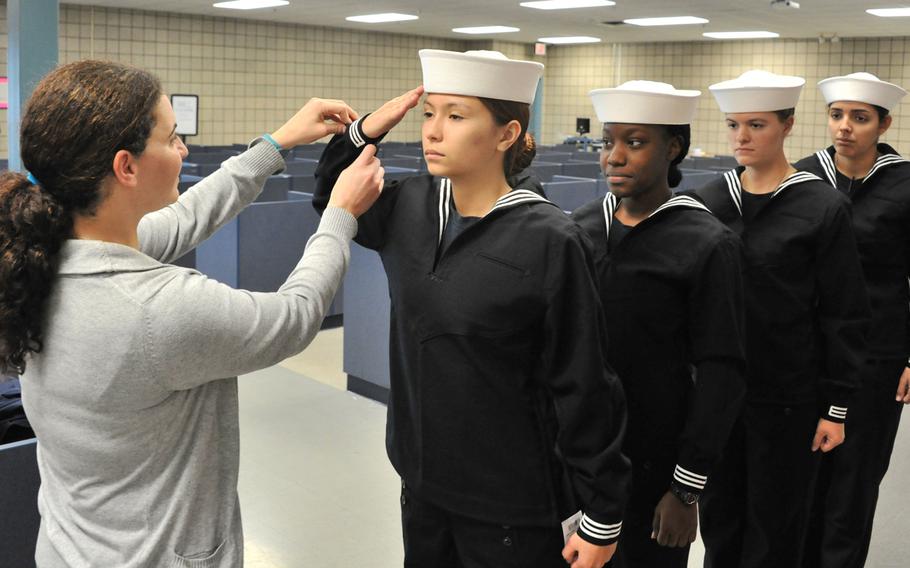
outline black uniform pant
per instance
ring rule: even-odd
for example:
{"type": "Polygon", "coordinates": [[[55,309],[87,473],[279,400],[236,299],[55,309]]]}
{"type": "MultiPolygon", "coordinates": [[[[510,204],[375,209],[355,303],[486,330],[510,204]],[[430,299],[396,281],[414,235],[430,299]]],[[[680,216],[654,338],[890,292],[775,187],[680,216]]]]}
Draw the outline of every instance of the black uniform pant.
{"type": "Polygon", "coordinates": [[[616,553],[608,567],[613,568],[686,568],[688,563],[689,547],[679,548],[664,547],[651,538],[655,507],[669,489],[675,465],[675,459],[668,460],[633,460],[633,475],[629,499],[624,513],[623,526],[616,553]]]}
{"type": "Polygon", "coordinates": [[[507,526],[470,519],[449,512],[415,497],[412,491],[403,484],[401,497],[405,568],[566,568],[567,564],[562,557],[563,541],[561,526],[547,528],[507,526]]]}
{"type": "Polygon", "coordinates": [[[822,464],[817,485],[806,547],[805,568],[863,568],[867,556],[880,484],[888,468],[903,405],[895,400],[900,375],[905,367],[906,360],[892,361],[875,361],[868,365],[863,385],[851,401],[845,426],[846,436],[844,444],[822,458],[822,464]]]}
{"type": "Polygon", "coordinates": [[[819,418],[817,405],[776,406],[748,404],[736,426],[718,464],[713,470],[700,500],[701,533],[705,546],[705,568],[801,568],[802,556],[808,521],[812,493],[820,461],[820,452],[812,452],[811,447],[819,418]]]}

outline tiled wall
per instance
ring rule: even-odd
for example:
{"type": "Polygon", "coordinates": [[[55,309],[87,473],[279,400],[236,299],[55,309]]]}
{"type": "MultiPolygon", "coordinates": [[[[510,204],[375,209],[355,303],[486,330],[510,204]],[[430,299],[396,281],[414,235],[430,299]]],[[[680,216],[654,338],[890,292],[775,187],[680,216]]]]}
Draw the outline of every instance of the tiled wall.
{"type": "MultiPolygon", "coordinates": [[[[243,20],[63,5],[60,14],[60,63],[91,57],[120,61],[143,67],[158,75],[169,93],[197,94],[200,98],[200,136],[189,138],[187,142],[201,144],[227,144],[246,141],[268,130],[276,129],[311,97],[343,98],[357,110],[367,112],[406,89],[420,85],[421,75],[417,51],[421,48],[468,50],[465,42],[429,38],[243,20]]],[[[417,140],[420,135],[419,113],[412,113],[389,135],[389,140],[417,140]]],[[[6,33],[5,10],[1,10],[0,41],[3,47],[1,65],[6,65],[6,33]]],[[[7,155],[7,138],[0,135],[0,154],[7,155]]],[[[0,112],[0,124],[6,125],[6,110],[0,112]]]]}
{"type": "MultiPolygon", "coordinates": [[[[550,46],[546,57],[532,57],[530,45],[498,41],[472,42],[232,19],[65,5],[61,6],[60,62],[90,57],[123,61],[149,69],[161,78],[168,92],[200,95],[200,136],[189,138],[190,143],[225,144],[244,141],[279,125],[310,97],[343,98],[358,110],[367,111],[420,82],[420,68],[416,53],[419,48],[498,50],[513,58],[535,59],[546,64],[541,143],[555,143],[574,133],[575,117],[591,117],[593,130],[599,128],[586,92],[594,88],[612,86],[631,79],[657,80],[704,91],[693,131],[693,145],[711,153],[728,153],[722,118],[706,88],[709,84],[734,77],[751,67],[804,76],[808,82],[797,110],[797,126],[787,145],[788,157],[797,158],[827,144],[824,107],[814,83],[827,76],[865,70],[906,87],[910,85],[910,38],[890,38],[819,44],[814,40],[624,44],[599,44],[591,46],[550,46]]],[[[885,139],[910,154],[910,99],[895,111],[895,124],[885,139]]],[[[413,113],[390,135],[389,140],[417,140],[420,132],[419,113],[413,113]]],[[[0,10],[0,66],[6,62],[6,10],[0,10]]],[[[6,156],[7,137],[0,135],[0,155],[6,156]]],[[[0,111],[0,125],[6,125],[6,111],[0,111]]]]}
{"type": "MultiPolygon", "coordinates": [[[[736,77],[746,70],[757,68],[779,73],[803,76],[807,81],[797,108],[796,125],[786,147],[788,158],[796,159],[828,145],[824,101],[815,84],[826,77],[860,71],[872,72],[882,79],[910,88],[910,38],[896,38],[842,40],[838,43],[819,44],[816,40],[773,40],[738,42],[702,42],[550,47],[547,58],[547,70],[544,94],[544,124],[545,142],[553,143],[573,133],[576,117],[592,117],[592,131],[600,127],[587,95],[590,89],[615,86],[625,81],[638,79],[668,82],[678,88],[702,90],[693,129],[693,145],[711,153],[729,153],[722,116],[707,88],[709,84],[736,77]]],[[[895,109],[893,126],[883,139],[905,154],[910,153],[910,97],[895,109]]]]}

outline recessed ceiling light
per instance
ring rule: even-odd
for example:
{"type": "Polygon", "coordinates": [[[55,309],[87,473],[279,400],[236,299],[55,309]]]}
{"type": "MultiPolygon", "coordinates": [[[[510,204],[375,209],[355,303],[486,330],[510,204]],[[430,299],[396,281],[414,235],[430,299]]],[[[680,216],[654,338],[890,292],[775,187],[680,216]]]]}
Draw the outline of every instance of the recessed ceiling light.
{"type": "Polygon", "coordinates": [[[414,15],[395,13],[379,13],[377,14],[372,14],[346,17],[347,22],[348,21],[364,23],[381,23],[403,21],[414,20],[418,19],[418,16],[414,15]]]}
{"type": "Polygon", "coordinates": [[[749,39],[772,38],[778,38],[779,34],[774,32],[764,31],[742,31],[740,32],[706,32],[702,34],[703,36],[714,39],[749,39]]]}
{"type": "Polygon", "coordinates": [[[596,43],[602,40],[599,38],[587,36],[565,36],[563,37],[546,37],[538,38],[538,42],[553,44],[571,44],[592,43],[596,43]]]}
{"type": "Polygon", "coordinates": [[[647,18],[629,19],[623,20],[623,23],[640,26],[659,26],[682,25],[704,24],[710,21],[704,18],[688,16],[682,16],[680,17],[665,17],[647,18]]]}
{"type": "Polygon", "coordinates": [[[452,31],[457,33],[472,34],[485,34],[508,33],[521,31],[519,28],[506,26],[480,26],[478,27],[469,27],[453,28],[452,31]]]}
{"type": "Polygon", "coordinates": [[[540,0],[538,1],[521,2],[520,5],[524,7],[546,10],[568,9],[577,8],[602,7],[614,6],[616,2],[609,0],[540,0]]]}
{"type": "Polygon", "coordinates": [[[910,8],[903,7],[905,8],[891,8],[871,9],[867,9],[866,12],[873,15],[881,17],[910,17],[910,8]]]}
{"type": "Polygon", "coordinates": [[[214,3],[212,7],[220,8],[244,10],[249,10],[285,6],[289,4],[289,0],[229,0],[231,1],[226,1],[214,3]]]}

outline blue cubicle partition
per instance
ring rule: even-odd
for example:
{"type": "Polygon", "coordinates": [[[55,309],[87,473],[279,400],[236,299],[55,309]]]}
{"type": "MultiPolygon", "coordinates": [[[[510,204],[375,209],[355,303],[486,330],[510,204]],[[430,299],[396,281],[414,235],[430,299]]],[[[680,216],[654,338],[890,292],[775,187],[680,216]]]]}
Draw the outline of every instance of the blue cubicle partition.
{"type": "Polygon", "coordinates": [[[596,180],[590,179],[583,179],[558,180],[542,183],[545,192],[549,200],[559,206],[563,211],[571,212],[579,207],[597,199],[598,195],[598,184],[596,180]]]}
{"type": "Polygon", "coordinates": [[[181,169],[181,175],[188,175],[199,176],[199,165],[195,163],[189,162],[182,162],[181,169]]]}
{"type": "MultiPolygon", "coordinates": [[[[274,292],[281,286],[301,258],[307,242],[318,227],[319,218],[312,206],[312,195],[296,192],[288,192],[286,201],[254,202],[196,249],[196,268],[201,272],[232,287],[251,291],[274,292]]],[[[343,307],[342,294],[338,293],[326,316],[334,317],[342,314],[343,307]]],[[[341,323],[329,320],[330,324],[341,323]]]]}
{"type": "Polygon", "coordinates": [[[544,151],[538,151],[535,157],[535,161],[538,160],[542,162],[563,163],[571,160],[575,152],[566,152],[544,151]]]}
{"type": "Polygon", "coordinates": [[[382,166],[388,170],[389,167],[405,168],[420,171],[426,171],[427,167],[425,162],[422,157],[411,157],[405,156],[403,157],[391,155],[387,151],[381,159],[382,166]]]}
{"type": "Polygon", "coordinates": [[[563,164],[562,175],[590,178],[591,179],[597,179],[602,177],[602,171],[599,162],[587,161],[569,161],[563,164]]]}
{"type": "Polygon", "coordinates": [[[712,181],[723,173],[716,171],[692,170],[681,170],[682,174],[682,179],[679,185],[673,189],[674,192],[687,191],[693,191],[703,186],[712,181]]]}
{"type": "Polygon", "coordinates": [[[542,182],[550,182],[554,175],[559,175],[563,173],[563,164],[558,163],[534,160],[528,170],[526,171],[542,182]]]}
{"type": "Polygon", "coordinates": [[[599,164],[600,158],[600,151],[591,151],[587,152],[583,151],[576,151],[571,155],[570,161],[575,161],[598,162],[599,164]]]}
{"type": "Polygon", "coordinates": [[[302,176],[308,176],[312,177],[314,174],[318,163],[317,159],[294,158],[286,161],[286,168],[284,173],[291,175],[302,176]]]}
{"type": "Polygon", "coordinates": [[[386,275],[378,254],[354,243],[351,248],[351,262],[344,284],[345,327],[343,368],[348,377],[348,390],[381,402],[387,403],[390,383],[389,356],[389,338],[390,302],[386,275]]]}
{"type": "Polygon", "coordinates": [[[33,438],[29,440],[0,445],[0,565],[18,568],[33,568],[35,564],[34,557],[40,522],[40,518],[37,506],[40,479],[36,456],[37,441],[33,438]]]}

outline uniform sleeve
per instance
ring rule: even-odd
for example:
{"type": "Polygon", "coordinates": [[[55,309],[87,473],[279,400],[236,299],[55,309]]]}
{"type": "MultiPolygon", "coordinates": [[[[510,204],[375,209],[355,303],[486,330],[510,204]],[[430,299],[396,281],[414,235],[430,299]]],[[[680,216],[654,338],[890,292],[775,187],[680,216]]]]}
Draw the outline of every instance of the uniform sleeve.
{"type": "Polygon", "coordinates": [[[548,303],[542,373],[554,400],[559,426],[557,445],[566,465],[571,484],[582,505],[583,515],[578,534],[586,541],[601,545],[614,542],[619,537],[631,466],[621,450],[626,421],[626,407],[620,381],[607,364],[603,350],[606,330],[594,280],[590,253],[580,233],[551,249],[547,291],[548,303]]]}
{"type": "MultiPolygon", "coordinates": [[[[906,254],[905,265],[908,271],[907,276],[908,285],[910,285],[910,210],[908,210],[907,225],[905,225],[905,230],[907,233],[907,239],[905,245],[905,250],[906,254]]],[[[905,341],[906,346],[905,351],[907,358],[906,366],[910,368],[910,303],[908,303],[907,310],[905,317],[906,326],[905,341]]]]}
{"type": "Polygon", "coordinates": [[[142,217],[138,227],[140,249],[143,253],[164,263],[172,262],[196,247],[238,214],[258,196],[269,176],[284,169],[285,163],[279,152],[270,143],[252,145],[244,154],[227,159],[219,169],[189,189],[174,204],[142,217]]]}
{"type": "MultiPolygon", "coordinates": [[[[313,205],[320,216],[327,206],[333,189],[341,172],[355,161],[367,144],[377,145],[385,135],[375,139],[369,138],[363,133],[362,122],[368,114],[351,124],[343,134],[336,135],[331,139],[319,161],[315,172],[316,182],[313,205]]],[[[380,249],[385,243],[389,217],[396,204],[400,190],[400,181],[385,182],[380,198],[369,210],[358,218],[358,230],[355,241],[365,247],[376,250],[380,249]]]]}
{"type": "Polygon", "coordinates": [[[679,457],[672,482],[686,491],[697,494],[703,490],[713,465],[717,462],[742,408],[746,390],[745,379],[744,312],[742,246],[739,239],[731,234],[719,242],[697,266],[688,296],[689,339],[696,371],[696,378],[680,443],[679,457]]]}
{"type": "Polygon", "coordinates": [[[831,207],[827,213],[819,236],[816,255],[819,323],[824,343],[822,350],[825,358],[821,380],[821,413],[823,418],[835,422],[845,422],[847,414],[849,400],[860,385],[860,373],[866,349],[866,334],[871,316],[870,306],[857,247],[852,227],[848,202],[844,201],[831,207]]]}
{"type": "Polygon", "coordinates": [[[161,273],[162,282],[153,283],[158,292],[147,302],[147,347],[151,364],[168,390],[183,390],[193,388],[208,382],[247,373],[273,365],[303,350],[319,330],[325,314],[344,275],[349,259],[349,243],[356,230],[356,219],[342,208],[326,209],[317,231],[310,239],[301,260],[276,293],[263,293],[237,290],[195,272],[176,268],[161,273]]]}

